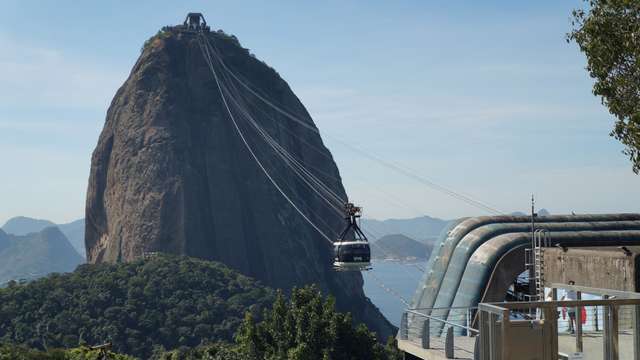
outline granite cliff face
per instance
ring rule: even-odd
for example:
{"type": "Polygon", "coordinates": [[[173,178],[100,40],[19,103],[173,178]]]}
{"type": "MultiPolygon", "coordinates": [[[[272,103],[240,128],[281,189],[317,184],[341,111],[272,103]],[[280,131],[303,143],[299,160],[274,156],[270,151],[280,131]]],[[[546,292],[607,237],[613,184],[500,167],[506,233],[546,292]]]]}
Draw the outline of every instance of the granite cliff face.
{"type": "MultiPolygon", "coordinates": [[[[325,291],[335,295],[340,310],[351,311],[355,319],[366,323],[383,338],[392,334],[392,326],[363,294],[361,273],[337,273],[331,270],[332,247],[304,221],[267,180],[241,142],[226,112],[212,76],[201,53],[195,36],[166,30],[149,40],[125,84],[117,92],[108,111],[104,127],[93,155],[87,196],[85,239],[88,263],[130,261],[146,252],[161,251],[220,261],[273,287],[287,289],[297,285],[316,283],[325,291]]],[[[288,119],[262,103],[243,89],[239,89],[260,124],[288,151],[303,162],[336,193],[346,198],[337,167],[319,135],[288,119]]],[[[271,100],[314,126],[310,116],[284,80],[272,69],[248,53],[234,38],[218,32],[207,35],[219,50],[226,64],[271,100]]],[[[293,175],[256,134],[244,123],[247,138],[275,178],[312,218],[333,233],[340,231],[344,221],[312,194],[305,185],[294,179],[293,175]]]]}

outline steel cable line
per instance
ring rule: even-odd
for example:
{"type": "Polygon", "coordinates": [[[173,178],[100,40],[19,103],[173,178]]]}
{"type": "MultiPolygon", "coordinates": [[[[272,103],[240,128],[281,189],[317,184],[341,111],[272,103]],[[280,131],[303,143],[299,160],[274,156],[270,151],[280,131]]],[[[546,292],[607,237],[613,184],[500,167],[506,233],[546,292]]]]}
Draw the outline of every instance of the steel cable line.
{"type": "MultiPolygon", "coordinates": [[[[279,129],[295,137],[309,148],[313,150],[320,155],[332,161],[334,161],[333,157],[325,151],[327,149],[321,149],[307,141],[303,138],[294,133],[281,123],[277,121],[269,114],[260,107],[255,108],[262,113],[266,117],[274,122],[279,129]]],[[[424,212],[404,202],[382,188],[371,183],[367,183],[366,181],[361,181],[364,183],[374,188],[378,192],[386,197],[384,201],[394,205],[401,209],[406,209],[408,208],[419,214],[426,215],[424,212]]],[[[340,183],[342,180],[312,165],[307,164],[307,167],[311,167],[324,176],[329,179],[340,183]]],[[[363,179],[356,174],[352,174],[353,177],[363,179]]]]}
{"type": "MultiPolygon", "coordinates": [[[[294,133],[281,123],[277,121],[268,114],[260,107],[255,108],[262,113],[266,117],[274,122],[279,129],[295,137],[309,148],[324,157],[332,161],[334,161],[333,157],[326,152],[326,149],[321,150],[315,145],[310,143],[298,135],[294,133]]],[[[409,208],[419,214],[426,215],[421,211],[412,206],[410,206],[382,188],[373,184],[364,182],[367,185],[375,188],[375,190],[386,197],[385,201],[394,205],[401,209],[409,208]]],[[[340,183],[342,180],[312,165],[308,164],[305,166],[313,168],[319,173],[329,179],[340,183]]],[[[296,161],[301,162],[301,159],[296,161]]],[[[355,175],[353,176],[357,177],[359,176],[355,175]]],[[[343,200],[341,201],[345,202],[347,201],[343,200]]]]}
{"type": "MultiPolygon", "coordinates": [[[[385,197],[384,201],[404,210],[408,208],[417,213],[426,216],[424,212],[404,202],[382,188],[376,185],[364,181],[362,177],[356,174],[352,174],[353,177],[360,179],[362,183],[374,188],[379,194],[377,194],[379,198],[385,197]]],[[[279,129],[295,137],[309,148],[324,157],[332,161],[334,161],[333,157],[326,152],[326,149],[320,149],[315,145],[310,143],[303,138],[294,133],[281,123],[272,118],[270,114],[267,114],[264,110],[259,107],[255,108],[262,113],[266,117],[271,120],[277,125],[279,129]]],[[[336,182],[341,182],[342,180],[312,165],[308,164],[306,166],[315,169],[315,171],[327,178],[336,182]]]]}
{"type": "MultiPolygon", "coordinates": [[[[342,215],[343,213],[341,206],[346,202],[341,198],[311,173],[274,139],[268,133],[264,128],[260,126],[252,116],[233,96],[229,96],[229,99],[236,107],[245,118],[256,130],[262,138],[274,151],[292,170],[297,176],[315,192],[318,196],[335,210],[338,214],[342,215]]],[[[230,95],[232,95],[230,91],[223,86],[223,89],[230,95]]]]}
{"type": "MultiPolygon", "coordinates": [[[[339,201],[344,202],[344,200],[340,198],[312,174],[289,153],[274,139],[268,133],[265,129],[260,126],[247,109],[249,106],[245,103],[243,107],[240,103],[242,100],[236,100],[234,96],[230,96],[230,101],[235,104],[244,116],[262,136],[265,141],[282,157],[285,162],[291,161],[304,172],[311,177],[314,182],[321,187],[325,189],[339,201]]],[[[293,167],[291,168],[308,185],[315,191],[317,190],[293,167]]],[[[377,247],[387,256],[389,256],[389,252],[380,245],[374,242],[371,243],[377,247]]],[[[241,98],[240,92],[238,90],[233,84],[230,84],[229,88],[233,88],[236,92],[236,97],[241,98]]],[[[222,65],[222,61],[212,48],[213,55],[222,65]]],[[[410,264],[420,271],[425,272],[422,268],[416,264],[410,264]]],[[[329,203],[329,201],[320,194],[318,194],[321,198],[329,203]]],[[[337,214],[341,216],[344,214],[338,209],[337,214]]],[[[231,95],[233,95],[229,89],[225,89],[231,95]]],[[[314,147],[313,147],[315,151],[320,151],[314,147]]],[[[273,118],[271,120],[278,124],[273,118]]],[[[325,156],[324,152],[320,152],[325,156]]],[[[402,269],[407,272],[405,268],[402,269]]]]}
{"type": "Polygon", "coordinates": [[[332,244],[333,244],[333,240],[326,235],[318,226],[307,217],[291,199],[282,189],[272,177],[254,152],[237,123],[233,114],[228,105],[225,95],[210,57],[203,47],[200,41],[204,35],[199,34],[199,43],[203,54],[207,62],[216,82],[216,84],[222,99],[226,110],[235,127],[237,133],[248,151],[259,167],[271,183],[286,200],[306,221],[310,225],[326,240],[332,244]]]}
{"type": "Polygon", "coordinates": [[[381,288],[387,292],[400,300],[405,306],[410,307],[410,304],[401,295],[394,290],[385,285],[383,281],[380,278],[373,274],[374,273],[370,271],[365,273],[371,276],[378,284],[381,288]]]}
{"type": "MultiPolygon", "coordinates": [[[[246,112],[242,107],[234,98],[231,92],[221,80],[221,86],[225,93],[229,94],[229,99],[232,103],[236,105],[236,109],[241,113],[240,115],[248,116],[249,120],[253,120],[255,126],[255,120],[251,119],[251,115],[246,112]]],[[[328,202],[328,200],[311,185],[304,177],[299,174],[299,171],[294,168],[292,168],[308,186],[312,188],[324,201],[328,202]]],[[[322,217],[318,216],[309,206],[306,206],[308,211],[312,213],[316,216],[316,219],[321,221],[328,229],[335,234],[336,232],[332,227],[322,220],[322,217]]],[[[273,140],[263,139],[272,145],[273,140]]],[[[279,155],[277,149],[275,149],[277,155],[279,155]]],[[[340,210],[334,209],[336,211],[340,210]]]]}
{"type": "MultiPolygon", "coordinates": [[[[255,126],[260,135],[266,135],[267,137],[262,139],[270,144],[276,153],[276,155],[279,155],[279,148],[286,153],[289,158],[293,156],[285,150],[272,138],[268,134],[257,122],[245,108],[249,107],[245,104],[239,104],[243,101],[235,99],[233,92],[224,83],[224,77],[221,76],[220,83],[223,90],[228,96],[228,100],[235,106],[237,111],[248,120],[251,124],[255,126]]],[[[307,209],[307,211],[315,215],[315,219],[321,223],[337,238],[338,234],[336,230],[331,226],[309,206],[305,204],[305,202],[298,199],[307,209]]],[[[322,199],[326,202],[331,205],[330,201],[328,200],[314,188],[312,184],[294,168],[292,168],[300,178],[304,182],[322,199]]],[[[332,205],[332,210],[341,217],[344,215],[342,210],[332,205]]],[[[234,95],[239,98],[239,93],[234,95]]],[[[286,179],[283,179],[283,182],[287,183],[286,179]]],[[[288,159],[283,159],[286,163],[288,159]]],[[[340,205],[344,204],[341,201],[340,205]]]]}
{"type": "MultiPolygon", "coordinates": [[[[241,110],[241,112],[244,112],[245,116],[254,126],[258,132],[262,134],[267,142],[275,142],[273,149],[278,153],[278,148],[279,144],[276,143],[274,139],[269,136],[264,134],[265,131],[258,125],[248,112],[241,110]]],[[[407,306],[409,305],[406,300],[395,291],[395,290],[388,286],[380,279],[376,276],[372,274],[372,277],[381,288],[387,292],[395,296],[407,306]]],[[[384,252],[386,252],[382,247],[376,244],[384,252]]],[[[230,101],[234,102],[233,97],[230,97],[230,101]]],[[[234,103],[240,108],[239,104],[236,102],[234,103]]],[[[407,272],[407,270],[403,268],[404,271],[407,272]]],[[[229,91],[225,88],[226,92],[229,91]]],[[[341,214],[341,212],[338,213],[341,214]]]]}
{"type": "MultiPolygon", "coordinates": [[[[335,141],[384,166],[413,179],[425,185],[470,205],[495,214],[501,214],[505,213],[470,197],[438,184],[418,174],[414,171],[396,164],[390,162],[372,154],[371,152],[365,151],[349,143],[336,138],[337,137],[326,135],[335,141]]],[[[226,65],[220,57],[220,62],[223,68],[242,86],[259,99],[286,117],[313,132],[320,133],[317,128],[293,115],[267,99],[242,80],[230,69],[226,65]]],[[[217,55],[217,48],[206,39],[208,44],[217,55]]]]}
{"type": "MultiPolygon", "coordinates": [[[[296,166],[291,168],[297,175],[315,191],[317,191],[299,172],[296,168],[297,167],[311,177],[319,186],[326,188],[331,194],[336,195],[322,183],[316,178],[275,140],[268,133],[265,129],[260,126],[247,109],[250,107],[246,104],[242,105],[239,103],[242,102],[241,95],[237,88],[231,83],[228,88],[223,87],[230,96],[230,101],[235,104],[242,114],[254,127],[258,133],[262,135],[263,139],[269,144],[276,153],[282,157],[285,162],[293,162],[296,166]],[[236,91],[235,97],[233,96],[231,89],[236,91]]],[[[388,257],[390,253],[377,243],[371,243],[378,248],[388,257]]],[[[405,267],[402,267],[403,271],[410,277],[414,278],[405,267]]],[[[424,272],[424,270],[415,264],[411,264],[419,271],[424,272]]],[[[393,290],[390,286],[384,285],[384,290],[388,289],[393,290]]],[[[320,194],[317,194],[328,203],[330,202],[320,194]]],[[[341,216],[342,212],[338,209],[336,213],[341,216]]],[[[279,122],[272,120],[276,124],[280,125],[279,122]]],[[[378,282],[382,283],[381,279],[377,279],[378,282]]],[[[315,151],[320,151],[314,147],[313,147],[315,151]]],[[[221,58],[217,60],[221,62],[221,58]]],[[[324,152],[320,152],[325,156],[324,152]]],[[[325,225],[327,224],[323,221],[325,225]]]]}
{"type": "MultiPolygon", "coordinates": [[[[263,133],[261,128],[250,119],[248,119],[249,121],[254,127],[258,133],[269,146],[274,150],[275,154],[281,158],[285,164],[289,166],[294,173],[314,192],[335,211],[339,214],[342,214],[340,207],[334,204],[335,198],[330,198],[334,195],[325,191],[321,186],[318,190],[318,186],[314,179],[309,179],[306,175],[305,170],[302,169],[291,159],[279,148],[279,144],[267,135],[263,133]]],[[[341,201],[340,204],[344,204],[341,201]]]]}
{"type": "Polygon", "coordinates": [[[346,201],[337,195],[329,188],[312,174],[289,153],[274,139],[266,133],[264,129],[248,114],[247,115],[249,121],[263,138],[263,139],[288,166],[315,192],[326,202],[341,214],[343,213],[341,207],[346,201]]]}
{"type": "Polygon", "coordinates": [[[248,110],[249,106],[246,104],[241,104],[242,100],[240,94],[233,84],[228,87],[223,84],[223,88],[228,95],[231,103],[236,106],[241,115],[252,125],[263,139],[286,164],[315,192],[326,202],[337,210],[340,215],[343,216],[342,205],[347,201],[334,192],[330,187],[325,184],[312,173],[298,160],[281,145],[259,124],[248,110]],[[236,90],[235,97],[232,88],[236,90]]]}
{"type": "MultiPolygon", "coordinates": [[[[246,139],[233,114],[226,99],[224,90],[211,59],[210,54],[201,46],[200,39],[204,36],[200,33],[199,44],[204,57],[213,75],[218,89],[228,114],[233,123],[236,130],[246,148],[249,152],[260,168],[274,186],[280,193],[299,214],[323,237],[333,245],[333,242],[321,229],[306,216],[286,194],[272,177],[256,155],[246,139]]],[[[377,282],[380,287],[397,298],[407,307],[411,305],[400,295],[392,289],[386,286],[377,276],[370,274],[373,279],[377,282]]]]}

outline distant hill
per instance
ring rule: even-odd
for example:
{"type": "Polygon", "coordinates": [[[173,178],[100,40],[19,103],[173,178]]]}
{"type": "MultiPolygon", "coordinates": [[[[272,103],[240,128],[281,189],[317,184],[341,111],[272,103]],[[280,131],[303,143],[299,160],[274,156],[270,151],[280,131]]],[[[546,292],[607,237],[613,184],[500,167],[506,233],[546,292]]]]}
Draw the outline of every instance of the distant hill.
{"type": "Polygon", "coordinates": [[[401,234],[413,239],[424,242],[432,242],[450,221],[426,216],[407,219],[389,219],[385,220],[367,219],[362,219],[362,224],[363,228],[369,231],[376,236],[381,237],[386,235],[401,234]]]}
{"type": "MultiPolygon", "coordinates": [[[[540,216],[547,216],[552,214],[546,209],[542,208],[542,209],[536,211],[536,213],[540,216]]],[[[530,216],[530,213],[526,213],[519,211],[515,211],[517,212],[512,212],[511,215],[518,216],[530,216]]]]}
{"type": "Polygon", "coordinates": [[[57,225],[67,238],[76,251],[84,258],[86,256],[84,239],[85,223],[85,219],[80,219],[69,223],[57,225]]]}
{"type": "Polygon", "coordinates": [[[401,234],[394,234],[390,235],[386,235],[373,243],[371,247],[372,257],[378,259],[413,260],[424,260],[430,255],[433,245],[417,241],[401,234]]]}
{"type": "Polygon", "coordinates": [[[22,216],[18,216],[8,220],[1,228],[4,231],[9,234],[18,235],[26,235],[30,233],[39,232],[48,227],[53,226],[57,226],[65,235],[73,247],[81,257],[85,258],[84,231],[84,219],[80,219],[66,224],[56,224],[48,220],[38,219],[22,216]]]}
{"type": "Polygon", "coordinates": [[[22,216],[18,216],[8,220],[2,227],[2,230],[9,234],[18,235],[24,235],[35,232],[39,232],[45,228],[51,226],[55,226],[56,224],[48,220],[31,218],[22,216]]]}
{"type": "Polygon", "coordinates": [[[133,355],[142,359],[149,359],[154,348],[173,349],[232,339],[247,310],[259,317],[263,309],[271,305],[275,297],[274,291],[220,263],[185,257],[159,254],[148,259],[116,264],[84,264],[71,273],[50,276],[22,285],[14,285],[0,290],[0,343],[15,343],[39,349],[76,347],[82,342],[93,344],[112,342],[114,351],[133,355]]]}
{"type": "Polygon", "coordinates": [[[83,263],[84,259],[78,254],[61,231],[55,225],[46,228],[39,232],[33,232],[20,236],[8,234],[0,229],[0,285],[4,284],[10,280],[28,279],[34,279],[53,272],[64,272],[73,271],[78,265],[83,263]]]}

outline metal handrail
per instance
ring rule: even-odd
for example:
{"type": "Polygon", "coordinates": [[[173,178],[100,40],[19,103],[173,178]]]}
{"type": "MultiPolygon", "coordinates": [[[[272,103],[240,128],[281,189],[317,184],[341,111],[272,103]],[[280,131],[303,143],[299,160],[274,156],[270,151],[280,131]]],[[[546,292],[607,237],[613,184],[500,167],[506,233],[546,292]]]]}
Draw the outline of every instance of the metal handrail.
{"type": "Polygon", "coordinates": [[[466,326],[450,322],[446,320],[435,317],[417,312],[412,310],[406,310],[407,313],[409,313],[427,318],[431,320],[433,320],[438,321],[451,326],[461,328],[468,331],[475,333],[479,333],[479,330],[466,326]]]}
{"type": "Polygon", "coordinates": [[[547,287],[552,288],[570,290],[579,291],[583,293],[599,295],[603,295],[616,296],[617,298],[632,299],[636,299],[640,298],[640,293],[629,291],[625,291],[609,289],[603,289],[584,286],[572,285],[557,283],[553,283],[549,284],[546,284],[547,287]]]}
{"type": "MultiPolygon", "coordinates": [[[[554,301],[484,303],[479,304],[480,328],[481,333],[480,354],[480,359],[507,359],[515,353],[513,337],[518,335],[510,335],[512,326],[518,326],[519,320],[510,320],[510,313],[524,309],[538,309],[537,314],[543,315],[535,321],[550,335],[551,341],[545,344],[547,355],[552,356],[558,352],[558,330],[557,307],[603,307],[604,311],[603,318],[604,325],[603,334],[603,352],[607,359],[618,359],[619,351],[618,335],[620,331],[620,308],[624,306],[630,306],[633,315],[632,326],[640,325],[640,298],[617,298],[613,299],[554,301]]],[[[579,312],[576,319],[576,352],[583,352],[582,333],[580,325],[580,317],[579,312]]],[[[640,358],[640,334],[633,332],[634,358],[640,358]]]]}
{"type": "Polygon", "coordinates": [[[510,302],[488,303],[483,303],[479,304],[479,308],[489,311],[490,308],[496,310],[501,309],[498,311],[527,308],[546,308],[569,307],[592,306],[600,306],[617,305],[621,306],[630,305],[639,305],[639,298],[634,299],[608,299],[586,300],[547,301],[527,302],[510,302]]]}
{"type": "Polygon", "coordinates": [[[408,308],[404,310],[447,310],[466,309],[477,309],[477,307],[457,306],[455,307],[443,307],[419,308],[408,308]]]}

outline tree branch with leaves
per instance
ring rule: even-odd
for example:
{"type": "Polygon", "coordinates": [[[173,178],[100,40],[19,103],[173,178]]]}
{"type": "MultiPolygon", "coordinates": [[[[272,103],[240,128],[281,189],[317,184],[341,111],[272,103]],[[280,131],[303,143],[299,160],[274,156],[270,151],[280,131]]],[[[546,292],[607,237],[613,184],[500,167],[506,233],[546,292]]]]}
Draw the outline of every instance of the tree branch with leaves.
{"type": "Polygon", "coordinates": [[[594,80],[593,94],[602,98],[602,102],[617,119],[614,128],[610,134],[626,146],[624,152],[629,157],[633,165],[633,170],[637,175],[640,171],[640,65],[639,61],[640,51],[640,2],[636,0],[586,0],[586,9],[577,9],[572,12],[572,31],[567,34],[567,41],[576,43],[587,58],[587,69],[594,80]]]}

